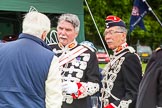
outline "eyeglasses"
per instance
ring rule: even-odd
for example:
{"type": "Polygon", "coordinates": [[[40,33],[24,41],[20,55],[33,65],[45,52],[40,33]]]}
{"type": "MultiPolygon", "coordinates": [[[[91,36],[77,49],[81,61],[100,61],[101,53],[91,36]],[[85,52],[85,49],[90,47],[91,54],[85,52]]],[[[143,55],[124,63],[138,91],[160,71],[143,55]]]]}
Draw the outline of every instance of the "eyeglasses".
{"type": "Polygon", "coordinates": [[[110,30],[111,31],[106,31],[104,32],[104,36],[109,35],[113,35],[117,33],[124,33],[122,31],[118,31],[110,30]]]}

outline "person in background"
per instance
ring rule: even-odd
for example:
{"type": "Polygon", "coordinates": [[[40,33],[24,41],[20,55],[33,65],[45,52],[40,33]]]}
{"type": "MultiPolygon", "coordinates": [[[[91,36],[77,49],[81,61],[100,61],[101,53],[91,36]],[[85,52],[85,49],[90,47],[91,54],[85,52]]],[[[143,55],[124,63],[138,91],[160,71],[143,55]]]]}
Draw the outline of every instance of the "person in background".
{"type": "Polygon", "coordinates": [[[142,78],[142,70],[141,63],[139,57],[135,52],[135,51],[132,47],[128,45],[126,41],[127,31],[125,23],[120,18],[116,16],[111,15],[106,17],[105,24],[106,22],[106,28],[104,32],[104,37],[109,49],[113,50],[113,55],[110,56],[110,61],[105,67],[102,72],[103,77],[102,81],[101,98],[101,107],[104,108],[135,108],[135,106],[138,90],[139,84],[142,78]]]}
{"type": "Polygon", "coordinates": [[[97,59],[96,54],[93,48],[86,46],[88,45],[82,44],[82,45],[77,42],[76,39],[79,34],[80,23],[79,19],[76,15],[72,14],[63,14],[59,17],[58,21],[57,30],[57,35],[59,42],[60,43],[55,43],[50,45],[54,52],[59,56],[60,62],[59,61],[62,78],[62,83],[63,97],[64,95],[62,108],[91,108],[91,101],[90,97],[98,91],[99,91],[99,77],[100,79],[98,63],[97,59]]]}
{"type": "Polygon", "coordinates": [[[61,80],[61,75],[59,71],[58,59],[55,55],[51,49],[44,41],[47,35],[50,30],[50,26],[51,24],[49,18],[45,15],[41,13],[32,11],[26,14],[23,21],[22,26],[22,32],[19,36],[17,40],[5,43],[0,49],[0,67],[1,65],[0,72],[0,108],[61,108],[62,103],[61,80]]]}
{"type": "Polygon", "coordinates": [[[142,80],[139,87],[139,91],[137,99],[136,108],[162,108],[162,46],[161,46],[155,50],[152,55],[146,67],[146,71],[145,72],[142,80]]]}

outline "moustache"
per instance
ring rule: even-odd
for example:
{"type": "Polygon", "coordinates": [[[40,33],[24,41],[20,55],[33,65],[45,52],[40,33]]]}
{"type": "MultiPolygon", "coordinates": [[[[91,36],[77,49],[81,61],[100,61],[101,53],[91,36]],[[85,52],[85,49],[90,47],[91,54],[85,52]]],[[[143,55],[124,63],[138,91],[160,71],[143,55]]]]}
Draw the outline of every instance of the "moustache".
{"type": "Polygon", "coordinates": [[[112,43],[114,41],[112,40],[106,40],[106,43],[112,43]]]}
{"type": "Polygon", "coordinates": [[[67,36],[63,35],[59,35],[60,38],[67,38],[67,36]]]}

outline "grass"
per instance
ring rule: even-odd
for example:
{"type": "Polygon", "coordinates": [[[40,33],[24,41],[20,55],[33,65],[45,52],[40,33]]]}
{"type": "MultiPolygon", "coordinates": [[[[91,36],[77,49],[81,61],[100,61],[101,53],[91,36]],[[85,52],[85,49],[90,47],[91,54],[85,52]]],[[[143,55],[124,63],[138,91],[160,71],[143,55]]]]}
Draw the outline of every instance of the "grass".
{"type": "MultiPolygon", "coordinates": [[[[143,74],[145,70],[147,64],[146,63],[142,63],[142,70],[143,74]]],[[[103,69],[104,68],[106,64],[99,64],[99,67],[103,69]]]]}
{"type": "Polygon", "coordinates": [[[106,64],[99,64],[99,66],[102,70],[104,68],[106,64]]]}
{"type": "Polygon", "coordinates": [[[142,63],[142,71],[144,74],[147,64],[147,63],[142,63]]]}

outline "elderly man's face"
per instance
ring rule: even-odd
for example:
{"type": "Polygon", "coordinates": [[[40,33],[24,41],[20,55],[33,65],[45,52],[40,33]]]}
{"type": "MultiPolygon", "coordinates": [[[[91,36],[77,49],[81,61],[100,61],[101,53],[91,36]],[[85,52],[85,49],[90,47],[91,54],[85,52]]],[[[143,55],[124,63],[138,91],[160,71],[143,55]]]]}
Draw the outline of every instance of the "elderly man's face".
{"type": "Polygon", "coordinates": [[[120,30],[119,27],[115,26],[108,29],[105,29],[104,34],[105,40],[109,48],[113,50],[125,42],[126,35],[125,34],[125,33],[120,30]]]}
{"type": "Polygon", "coordinates": [[[78,34],[75,30],[74,26],[70,23],[66,21],[62,20],[64,21],[59,22],[58,26],[57,27],[57,36],[60,43],[65,46],[73,41],[74,41],[74,40],[77,36],[78,34]]]}

